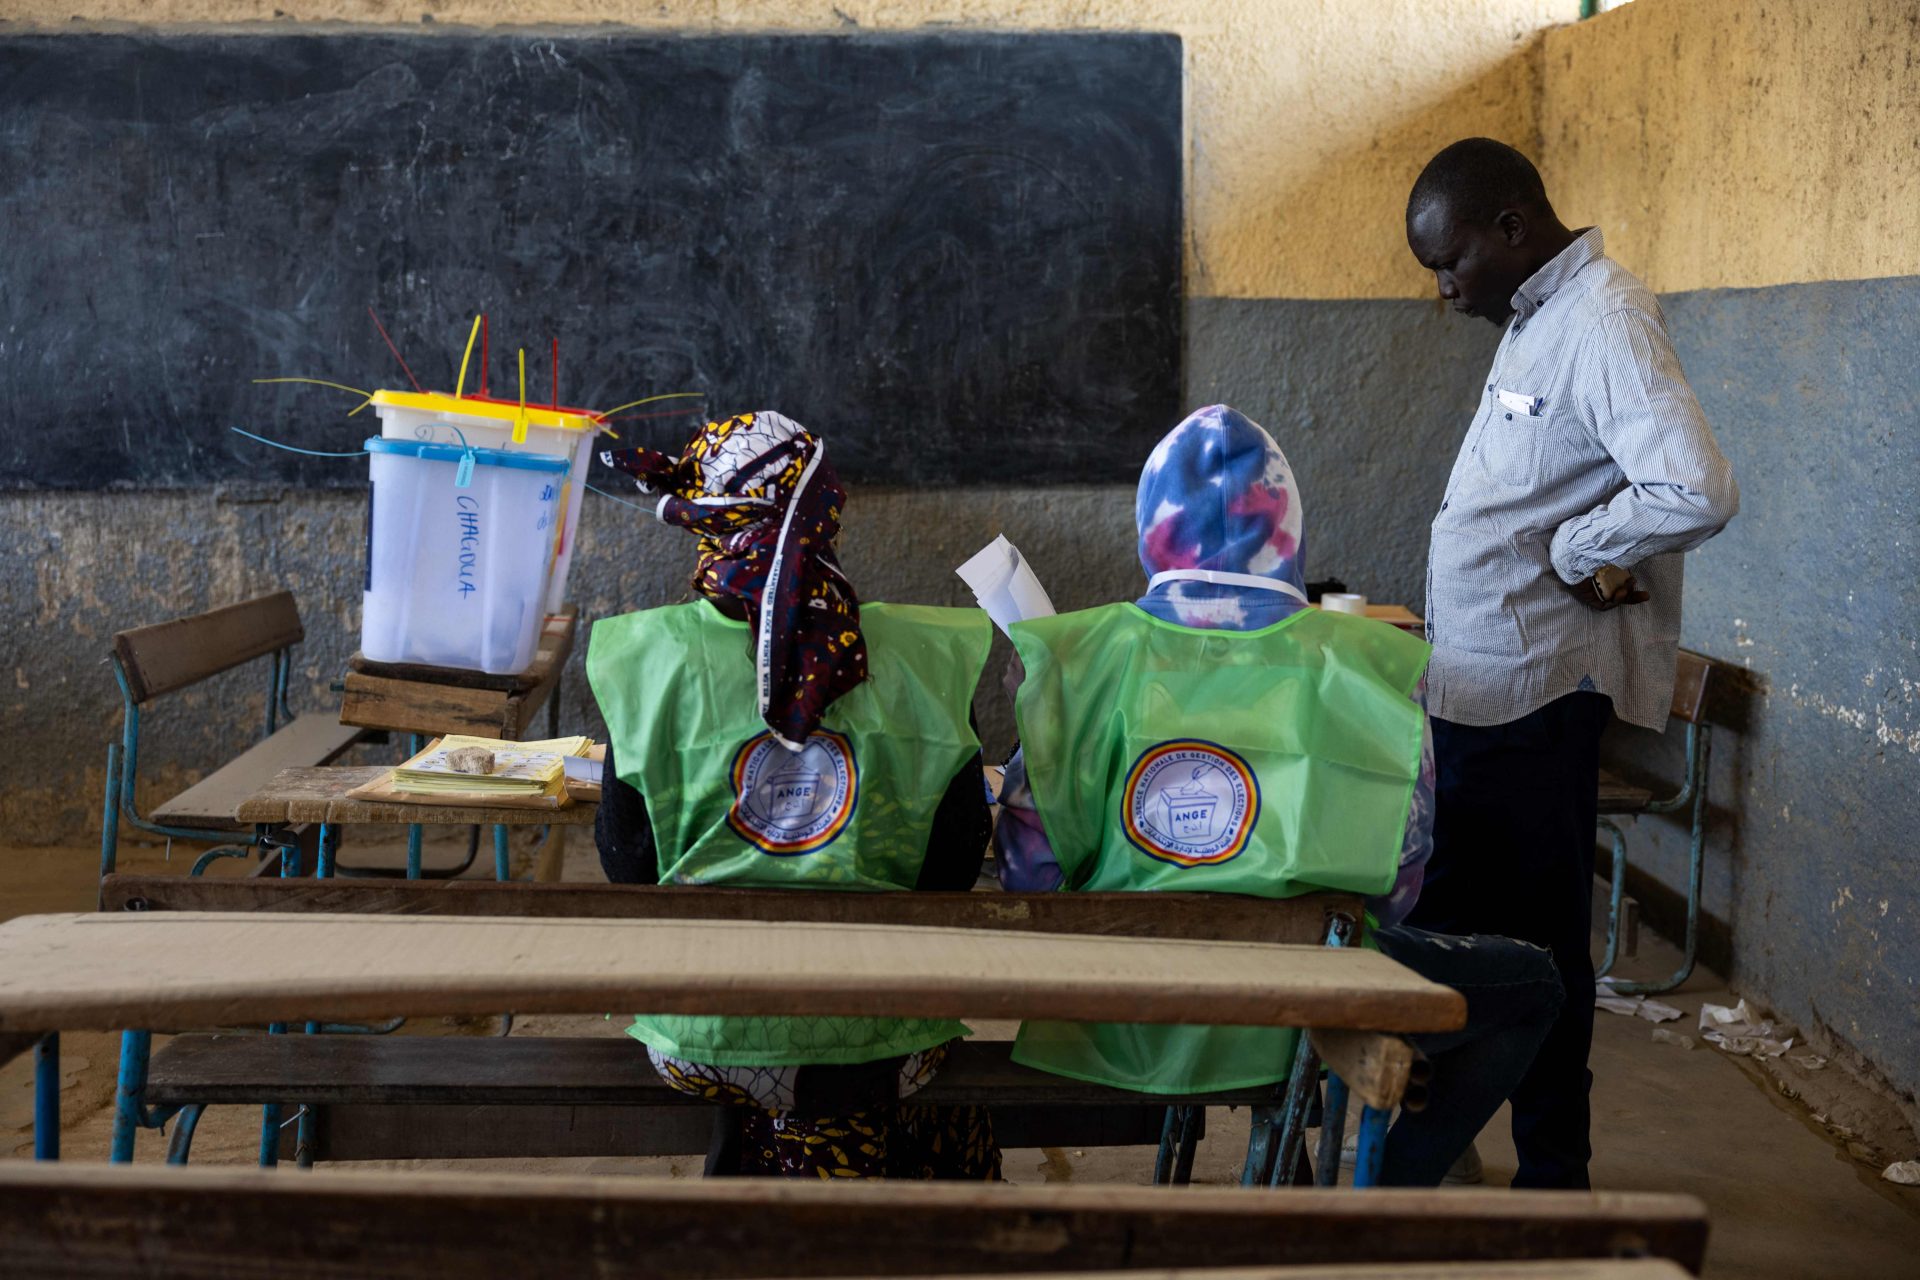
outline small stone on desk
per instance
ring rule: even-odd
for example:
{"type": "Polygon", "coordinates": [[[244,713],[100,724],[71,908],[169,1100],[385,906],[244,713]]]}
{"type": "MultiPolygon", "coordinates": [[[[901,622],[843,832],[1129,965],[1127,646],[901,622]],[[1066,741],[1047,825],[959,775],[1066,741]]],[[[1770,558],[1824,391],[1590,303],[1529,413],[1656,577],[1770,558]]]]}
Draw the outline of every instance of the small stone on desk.
{"type": "Polygon", "coordinates": [[[446,756],[447,765],[457,773],[476,775],[487,775],[492,773],[495,761],[494,753],[487,749],[476,747],[463,747],[450,750],[446,756]]]}

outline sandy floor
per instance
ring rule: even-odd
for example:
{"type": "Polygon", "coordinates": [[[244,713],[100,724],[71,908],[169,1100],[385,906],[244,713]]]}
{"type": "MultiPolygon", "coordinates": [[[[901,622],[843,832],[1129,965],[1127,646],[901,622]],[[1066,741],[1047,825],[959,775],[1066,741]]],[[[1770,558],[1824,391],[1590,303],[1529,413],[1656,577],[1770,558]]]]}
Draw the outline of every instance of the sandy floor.
{"type": "MultiPolygon", "coordinates": [[[[1887,1108],[1828,1069],[1817,1077],[1792,1067],[1774,1076],[1702,1044],[1690,1051],[1650,1040],[1651,1023],[1601,1013],[1593,1052],[1596,1187],[1689,1192],[1708,1203],[1713,1221],[1707,1275],[1727,1277],[1906,1276],[1920,1274],[1920,1191],[1886,1184],[1784,1090],[1821,1099],[1823,1115],[1847,1114],[1857,1129],[1891,1125],[1887,1108]]],[[[117,1042],[105,1034],[63,1036],[63,1146],[68,1160],[104,1160],[108,1147],[117,1042]]],[[[97,874],[97,848],[0,848],[7,873],[0,894],[0,916],[92,908],[97,874]]],[[[1093,1150],[1017,1150],[1006,1153],[1006,1174],[1015,1182],[1072,1181],[1146,1182],[1154,1154],[1148,1147],[1093,1150]]],[[[260,1119],[257,1108],[210,1108],[193,1146],[195,1163],[251,1163],[257,1155],[260,1119]]],[[[698,1157],[665,1159],[412,1162],[405,1166],[698,1176],[698,1157]]],[[[1246,1115],[1221,1111],[1208,1115],[1209,1134],[1195,1167],[1196,1182],[1236,1182],[1246,1140],[1246,1115]]],[[[31,1066],[24,1057],[0,1070],[0,1143],[16,1158],[31,1153],[31,1066]]],[[[1503,1114],[1480,1140],[1489,1185],[1502,1185],[1511,1177],[1513,1157],[1503,1114]]],[[[621,1034],[616,1024],[592,1018],[521,1019],[513,1034],[621,1034]]],[[[1669,1027],[1691,1028],[1702,1000],[1732,1003],[1717,977],[1702,973],[1670,1000],[1689,1015],[1669,1027]]],[[[186,872],[190,856],[128,845],[121,853],[121,870],[186,872]]],[[[1626,969],[1631,977],[1671,971],[1676,955],[1656,939],[1626,969]]],[[[566,879],[599,879],[590,849],[577,836],[566,854],[566,879]]],[[[356,844],[342,856],[349,864],[396,865],[399,848],[356,844]]],[[[450,835],[428,844],[428,866],[456,865],[465,854],[464,839],[450,835]]],[[[408,1028],[427,1034],[487,1034],[489,1026],[441,1024],[408,1028]]],[[[141,1137],[138,1159],[158,1162],[166,1139],[148,1132],[141,1137]]],[[[212,874],[240,874],[242,864],[224,861],[212,874]]],[[[1003,1028],[981,1023],[975,1030],[990,1035],[1003,1028]]]]}

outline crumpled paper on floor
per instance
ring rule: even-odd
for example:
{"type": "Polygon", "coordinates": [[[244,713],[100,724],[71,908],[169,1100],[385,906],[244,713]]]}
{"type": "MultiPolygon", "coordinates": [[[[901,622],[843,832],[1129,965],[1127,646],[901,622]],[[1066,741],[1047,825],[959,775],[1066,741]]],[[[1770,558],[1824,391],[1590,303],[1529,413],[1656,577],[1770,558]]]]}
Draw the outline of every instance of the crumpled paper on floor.
{"type": "Polygon", "coordinates": [[[1759,1017],[1742,998],[1733,1008],[1707,1003],[1702,1005],[1698,1026],[1704,1038],[1729,1054],[1759,1058],[1779,1057],[1792,1048],[1796,1031],[1792,1026],[1759,1017]]]}
{"type": "Polygon", "coordinates": [[[1920,1186],[1920,1160],[1907,1160],[1893,1163],[1886,1167],[1881,1175],[1883,1179],[1901,1185],[1920,1186]]]}
{"type": "Polygon", "coordinates": [[[1663,1027],[1656,1026],[1651,1033],[1652,1042],[1671,1044],[1686,1050],[1692,1050],[1695,1046],[1695,1041],[1692,1037],[1669,1030],[1663,1027]]]}
{"type": "Polygon", "coordinates": [[[1596,980],[1595,1008],[1625,1016],[1636,1016],[1655,1023],[1679,1019],[1684,1016],[1682,1010],[1645,996],[1628,996],[1615,993],[1610,984],[1612,979],[1603,977],[1596,980]]]}

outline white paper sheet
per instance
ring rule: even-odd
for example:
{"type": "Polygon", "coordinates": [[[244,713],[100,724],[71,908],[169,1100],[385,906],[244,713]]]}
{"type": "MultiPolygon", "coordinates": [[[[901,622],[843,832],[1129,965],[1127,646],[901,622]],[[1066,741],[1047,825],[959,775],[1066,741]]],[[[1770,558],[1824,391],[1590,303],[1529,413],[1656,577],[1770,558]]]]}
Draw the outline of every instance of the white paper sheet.
{"type": "Polygon", "coordinates": [[[1003,534],[956,569],[956,573],[968,584],[980,606],[1002,632],[1006,633],[1013,622],[1053,615],[1056,611],[1046,592],[1019,551],[1003,534]]]}

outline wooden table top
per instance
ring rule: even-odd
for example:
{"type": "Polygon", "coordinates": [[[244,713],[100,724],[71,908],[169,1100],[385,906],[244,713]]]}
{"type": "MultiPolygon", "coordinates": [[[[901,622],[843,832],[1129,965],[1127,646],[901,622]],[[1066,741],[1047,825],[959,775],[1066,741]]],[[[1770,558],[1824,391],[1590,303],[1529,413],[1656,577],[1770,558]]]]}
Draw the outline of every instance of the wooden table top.
{"type": "Polygon", "coordinates": [[[345,793],[390,774],[391,766],[335,766],[281,770],[269,784],[238,804],[234,816],[240,823],[286,825],[309,823],[405,825],[591,825],[598,805],[576,802],[556,809],[392,803],[350,799],[345,793]]]}
{"type": "Polygon", "coordinates": [[[834,923],[174,912],[31,915],[0,924],[0,1033],[414,1016],[651,1011],[657,1013],[1026,1018],[1324,1027],[1396,1033],[1456,1029],[1465,1022],[1464,998],[1373,951],[1351,948],[834,923]]]}

